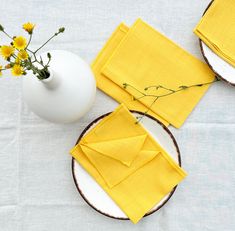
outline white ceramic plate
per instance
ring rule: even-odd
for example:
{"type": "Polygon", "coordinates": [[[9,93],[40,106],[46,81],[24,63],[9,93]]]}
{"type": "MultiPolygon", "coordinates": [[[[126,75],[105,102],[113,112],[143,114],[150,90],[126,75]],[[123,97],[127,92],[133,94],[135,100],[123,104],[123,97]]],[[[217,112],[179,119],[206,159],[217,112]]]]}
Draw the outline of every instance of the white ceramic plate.
{"type": "MultiPolygon", "coordinates": [[[[200,40],[200,45],[203,56],[205,60],[210,67],[215,73],[217,77],[225,81],[231,85],[235,86],[235,68],[231,65],[225,61],[212,51],[204,42],[200,40]]],[[[203,15],[205,14],[208,9],[209,9],[213,2],[212,0],[211,2],[207,8],[206,9],[203,15]]]]}
{"type": "Polygon", "coordinates": [[[235,68],[231,65],[225,61],[212,51],[204,42],[200,41],[201,45],[201,49],[206,62],[215,73],[217,77],[235,86],[235,68]]]}
{"type": "MultiPolygon", "coordinates": [[[[90,175],[72,158],[72,169],[74,181],[78,190],[80,194],[87,203],[93,208],[104,215],[114,218],[123,220],[128,219],[126,215],[123,212],[90,175]]],[[[181,166],[180,154],[179,149],[175,140],[171,133],[163,124],[152,117],[147,115],[142,121],[142,123],[144,126],[152,135],[156,140],[174,159],[181,166]]],[[[176,187],[166,196],[150,211],[146,215],[152,214],[162,207],[170,198],[173,194],[176,188],[176,187]]],[[[90,129],[98,124],[103,118],[109,114],[109,112],[94,121],[83,131],[78,140],[79,141],[83,135],[85,135],[90,129]]],[[[143,113],[135,112],[131,112],[137,117],[143,113]]]]}

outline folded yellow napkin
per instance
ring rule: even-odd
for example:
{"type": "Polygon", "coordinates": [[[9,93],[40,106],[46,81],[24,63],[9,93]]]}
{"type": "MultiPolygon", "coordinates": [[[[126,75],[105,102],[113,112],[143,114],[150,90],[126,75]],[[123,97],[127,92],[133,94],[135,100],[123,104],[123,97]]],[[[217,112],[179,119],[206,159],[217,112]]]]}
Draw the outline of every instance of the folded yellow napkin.
{"type": "MultiPolygon", "coordinates": [[[[105,46],[92,64],[92,68],[97,80],[98,87],[119,102],[123,102],[130,109],[144,112],[148,110],[154,99],[153,97],[146,97],[133,101],[133,97],[138,98],[141,96],[138,91],[144,92],[145,87],[153,85],[162,85],[168,88],[175,89],[183,85],[191,85],[213,81],[214,75],[207,65],[191,55],[141,20],[139,18],[130,29],[122,23],[113,34],[105,46]],[[131,84],[136,90],[130,87],[123,89],[123,83],[131,84]]],[[[166,97],[159,98],[151,108],[149,113],[161,121],[166,125],[171,124],[178,128],[182,125],[190,113],[204,94],[208,88],[208,85],[206,86],[191,88],[166,97]]],[[[153,89],[147,93],[155,94],[157,89],[153,89]]],[[[166,93],[167,91],[161,93],[166,93]]]]}
{"type": "Polygon", "coordinates": [[[194,33],[209,47],[218,55],[226,61],[235,67],[235,50],[234,46],[235,36],[235,0],[215,0],[206,12],[194,30],[194,33]]]}
{"type": "MultiPolygon", "coordinates": [[[[125,103],[125,104],[129,109],[130,110],[135,110],[139,111],[144,112],[147,110],[146,106],[137,100],[133,101],[133,96],[123,89],[123,86],[120,87],[111,80],[107,78],[102,74],[101,70],[113,52],[114,50],[125,36],[129,29],[125,24],[121,23],[114,32],[95,60],[92,65],[92,69],[95,75],[97,83],[98,88],[100,89],[110,96],[116,100],[121,103],[125,103]]],[[[161,121],[164,125],[168,126],[169,124],[168,122],[152,111],[151,110],[147,113],[150,115],[161,121]]]]}
{"type": "Polygon", "coordinates": [[[106,117],[87,133],[71,151],[72,155],[99,184],[133,222],[136,223],[149,211],[181,181],[185,178],[186,173],[156,141],[151,136],[140,124],[136,124],[136,119],[128,110],[124,105],[120,105],[115,111],[106,117]]]}

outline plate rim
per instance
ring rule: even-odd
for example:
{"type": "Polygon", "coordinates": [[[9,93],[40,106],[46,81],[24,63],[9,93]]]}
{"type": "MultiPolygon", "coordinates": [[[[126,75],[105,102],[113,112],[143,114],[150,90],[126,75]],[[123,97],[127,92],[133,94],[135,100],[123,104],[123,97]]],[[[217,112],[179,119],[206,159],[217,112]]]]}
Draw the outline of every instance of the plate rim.
{"type": "MultiPolygon", "coordinates": [[[[231,86],[235,86],[235,83],[233,83],[229,81],[216,71],[215,71],[214,67],[213,67],[205,54],[205,52],[202,44],[203,44],[207,45],[199,38],[199,44],[202,55],[205,61],[212,71],[215,73],[216,77],[217,77],[223,81],[231,85],[231,86]]],[[[206,8],[202,15],[203,17],[204,15],[208,10],[211,6],[213,4],[214,0],[212,0],[206,8]]]]}
{"type": "MultiPolygon", "coordinates": [[[[99,213],[107,217],[119,220],[130,220],[129,218],[119,217],[114,216],[100,210],[93,205],[86,197],[82,191],[79,186],[79,184],[75,176],[75,161],[76,161],[74,157],[72,157],[71,166],[72,172],[72,176],[76,187],[80,195],[89,206],[99,213]]],[[[182,163],[180,150],[175,138],[169,129],[161,122],[157,119],[152,116],[139,111],[134,110],[130,110],[130,112],[135,113],[137,113],[145,116],[148,117],[156,122],[160,125],[161,125],[164,130],[168,133],[173,142],[176,149],[178,161],[179,166],[182,167],[182,163]]],[[[100,120],[112,113],[112,111],[107,113],[103,114],[95,119],[86,126],[83,130],[79,136],[77,142],[76,140],[76,144],[79,142],[89,128],[100,120]]],[[[175,192],[177,187],[177,184],[168,195],[164,202],[160,205],[151,211],[145,214],[144,217],[148,216],[154,213],[159,210],[168,202],[175,192]]]]}

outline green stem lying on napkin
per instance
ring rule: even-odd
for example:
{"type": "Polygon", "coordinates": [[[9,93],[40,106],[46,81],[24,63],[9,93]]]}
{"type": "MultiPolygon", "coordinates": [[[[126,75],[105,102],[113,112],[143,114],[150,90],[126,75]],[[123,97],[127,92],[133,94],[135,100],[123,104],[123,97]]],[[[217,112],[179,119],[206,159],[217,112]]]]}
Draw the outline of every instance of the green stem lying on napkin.
{"type": "Polygon", "coordinates": [[[171,89],[161,85],[155,85],[149,86],[145,88],[144,89],[145,92],[149,90],[149,89],[153,89],[157,92],[160,88],[161,89],[168,91],[167,93],[159,94],[148,94],[143,92],[139,90],[133,86],[127,83],[123,83],[123,87],[126,89],[128,87],[129,87],[140,93],[141,96],[136,98],[134,97],[133,96],[133,100],[138,100],[145,97],[151,97],[155,99],[153,101],[143,115],[137,117],[137,119],[136,123],[139,123],[148,113],[151,108],[158,99],[164,97],[174,94],[187,89],[194,87],[200,87],[214,83],[220,81],[220,80],[216,78],[214,81],[203,83],[191,85],[186,86],[186,85],[179,86],[177,89],[171,89]]]}

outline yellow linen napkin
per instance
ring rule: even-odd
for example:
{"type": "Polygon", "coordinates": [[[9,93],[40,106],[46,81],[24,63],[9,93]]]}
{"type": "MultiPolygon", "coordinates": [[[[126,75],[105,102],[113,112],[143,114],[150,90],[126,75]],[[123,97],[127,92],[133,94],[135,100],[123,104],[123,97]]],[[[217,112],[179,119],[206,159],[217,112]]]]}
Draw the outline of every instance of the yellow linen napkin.
{"type": "Polygon", "coordinates": [[[214,1],[200,21],[194,30],[194,33],[209,47],[218,55],[223,59],[235,67],[235,49],[234,45],[235,37],[235,0],[215,0],[214,1]]]}
{"type": "Polygon", "coordinates": [[[149,211],[181,181],[185,178],[186,173],[156,141],[152,137],[140,124],[136,124],[136,119],[128,110],[124,105],[120,105],[115,111],[106,117],[87,133],[71,151],[72,155],[99,184],[133,222],[136,223],[149,211]]]}
{"type": "MultiPolygon", "coordinates": [[[[133,110],[146,111],[153,102],[154,97],[146,97],[133,101],[131,97],[139,98],[141,96],[138,91],[144,92],[145,87],[153,85],[162,85],[168,88],[175,89],[183,85],[190,85],[209,82],[214,80],[214,74],[206,64],[197,59],[148,25],[139,18],[129,30],[125,25],[121,24],[109,40],[92,65],[93,70],[97,80],[98,87],[118,101],[125,103],[128,108],[133,110]],[[129,83],[138,90],[133,90],[130,86],[123,90],[123,83],[129,83]]],[[[150,114],[166,124],[171,124],[178,128],[182,125],[195,106],[210,86],[206,86],[191,88],[166,97],[159,98],[151,108],[150,114]]],[[[156,88],[149,92],[156,95],[156,88]]]]}
{"type": "MultiPolygon", "coordinates": [[[[114,32],[103,48],[100,52],[95,60],[92,64],[92,69],[95,75],[98,88],[116,100],[121,103],[125,103],[129,110],[136,110],[145,113],[147,110],[146,106],[144,106],[141,102],[137,101],[138,100],[133,101],[133,96],[127,92],[124,88],[119,86],[109,79],[104,76],[101,71],[101,70],[108,59],[112,54],[114,50],[125,36],[129,29],[125,24],[121,23],[114,32]]],[[[150,115],[161,121],[165,126],[169,126],[169,123],[161,117],[152,111],[151,110],[147,113],[150,115]]]]}

